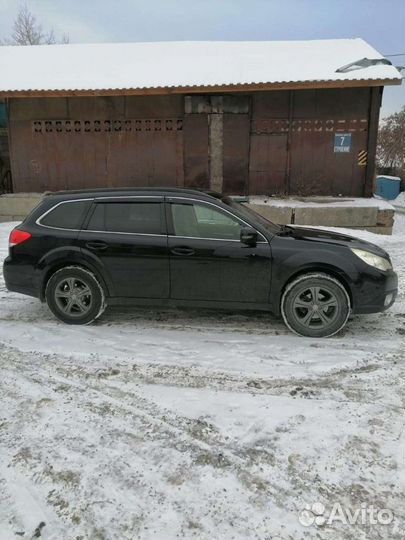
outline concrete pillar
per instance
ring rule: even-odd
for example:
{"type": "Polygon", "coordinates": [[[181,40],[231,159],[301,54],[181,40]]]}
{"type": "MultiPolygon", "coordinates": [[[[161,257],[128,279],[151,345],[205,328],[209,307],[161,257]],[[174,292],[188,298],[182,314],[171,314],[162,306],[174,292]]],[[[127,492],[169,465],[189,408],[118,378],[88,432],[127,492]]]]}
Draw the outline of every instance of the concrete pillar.
{"type": "Polygon", "coordinates": [[[223,113],[213,113],[208,115],[209,127],[209,152],[210,174],[210,189],[221,193],[223,186],[223,113]]]}

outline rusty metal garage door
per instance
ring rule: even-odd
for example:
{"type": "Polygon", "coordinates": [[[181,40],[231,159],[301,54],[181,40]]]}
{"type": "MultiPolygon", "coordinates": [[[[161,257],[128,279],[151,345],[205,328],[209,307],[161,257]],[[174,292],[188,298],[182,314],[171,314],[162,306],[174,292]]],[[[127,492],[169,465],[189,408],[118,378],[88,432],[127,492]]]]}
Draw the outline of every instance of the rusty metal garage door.
{"type": "Polygon", "coordinates": [[[30,154],[30,159],[19,160],[20,171],[24,167],[23,177],[40,176],[45,189],[55,190],[105,186],[183,186],[183,139],[182,134],[183,122],[181,118],[148,119],[84,120],[36,120],[31,123],[31,143],[25,146],[30,154]]]}
{"type": "Polygon", "coordinates": [[[187,187],[203,189],[209,189],[210,185],[209,172],[209,132],[208,115],[204,113],[196,114],[191,113],[184,116],[184,183],[187,187]]]}
{"type": "Polygon", "coordinates": [[[249,187],[249,194],[272,195],[276,194],[281,195],[286,192],[286,174],[287,152],[287,134],[282,133],[272,134],[263,133],[261,134],[252,134],[250,141],[249,187]]]}
{"type": "Polygon", "coordinates": [[[249,145],[250,118],[249,114],[233,113],[223,114],[223,187],[222,191],[227,194],[247,194],[248,182],[249,145]]]}
{"type": "Polygon", "coordinates": [[[12,152],[12,165],[15,191],[36,191],[104,187],[135,186],[184,186],[183,161],[183,101],[181,97],[162,96],[148,97],[134,97],[43,99],[12,100],[10,131],[12,152]]]}

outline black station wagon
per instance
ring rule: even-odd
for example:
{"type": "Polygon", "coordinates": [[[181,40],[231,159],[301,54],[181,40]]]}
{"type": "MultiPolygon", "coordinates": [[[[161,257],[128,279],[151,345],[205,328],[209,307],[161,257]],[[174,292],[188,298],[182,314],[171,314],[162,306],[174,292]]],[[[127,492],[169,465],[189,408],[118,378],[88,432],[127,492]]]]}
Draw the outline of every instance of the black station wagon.
{"type": "Polygon", "coordinates": [[[107,305],[127,303],[163,306],[183,306],[235,309],[267,310],[282,316],[287,326],[297,334],[313,337],[331,336],[342,329],[351,313],[370,313],[383,311],[394,303],[397,292],[397,279],[388,254],[379,247],[355,238],[318,229],[276,225],[231,198],[214,193],[182,189],[146,188],[63,192],[46,196],[36,209],[10,233],[9,254],[4,263],[5,282],[9,290],[33,296],[45,301],[56,317],[68,324],[89,324],[101,315],[107,305]]]}

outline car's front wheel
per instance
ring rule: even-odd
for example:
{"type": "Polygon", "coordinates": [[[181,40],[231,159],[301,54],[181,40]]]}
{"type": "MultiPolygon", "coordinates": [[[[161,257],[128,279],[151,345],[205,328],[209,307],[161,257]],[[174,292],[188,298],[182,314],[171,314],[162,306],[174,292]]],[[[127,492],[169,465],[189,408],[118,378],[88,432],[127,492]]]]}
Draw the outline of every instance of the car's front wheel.
{"type": "Polygon", "coordinates": [[[351,312],[350,299],[345,287],[338,280],[331,276],[323,273],[309,273],[300,276],[287,285],[281,299],[281,311],[285,324],[294,332],[305,337],[328,337],[338,333],[345,325],[351,312]]]}
{"type": "Polygon", "coordinates": [[[102,287],[93,273],[80,267],[74,266],[69,266],[56,271],[49,280],[46,287],[45,295],[47,303],[50,309],[55,316],[62,321],[68,324],[88,324],[92,322],[102,314],[106,306],[104,292],[102,287]]]}

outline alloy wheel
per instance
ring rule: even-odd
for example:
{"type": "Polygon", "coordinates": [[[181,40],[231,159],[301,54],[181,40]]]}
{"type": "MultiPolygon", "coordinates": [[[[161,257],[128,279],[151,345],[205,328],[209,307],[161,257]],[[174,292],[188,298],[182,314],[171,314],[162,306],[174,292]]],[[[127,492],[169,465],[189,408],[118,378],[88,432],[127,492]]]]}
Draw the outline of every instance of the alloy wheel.
{"type": "Polygon", "coordinates": [[[338,316],[338,300],[333,292],[329,288],[322,286],[311,286],[300,291],[293,300],[293,308],[294,314],[298,322],[305,327],[313,329],[318,328],[324,328],[331,325],[335,321],[338,316]]]}
{"type": "Polygon", "coordinates": [[[81,279],[73,277],[67,277],[58,282],[55,288],[54,296],[57,307],[64,313],[72,317],[86,315],[90,310],[92,306],[92,293],[90,287],[81,279]]]}

